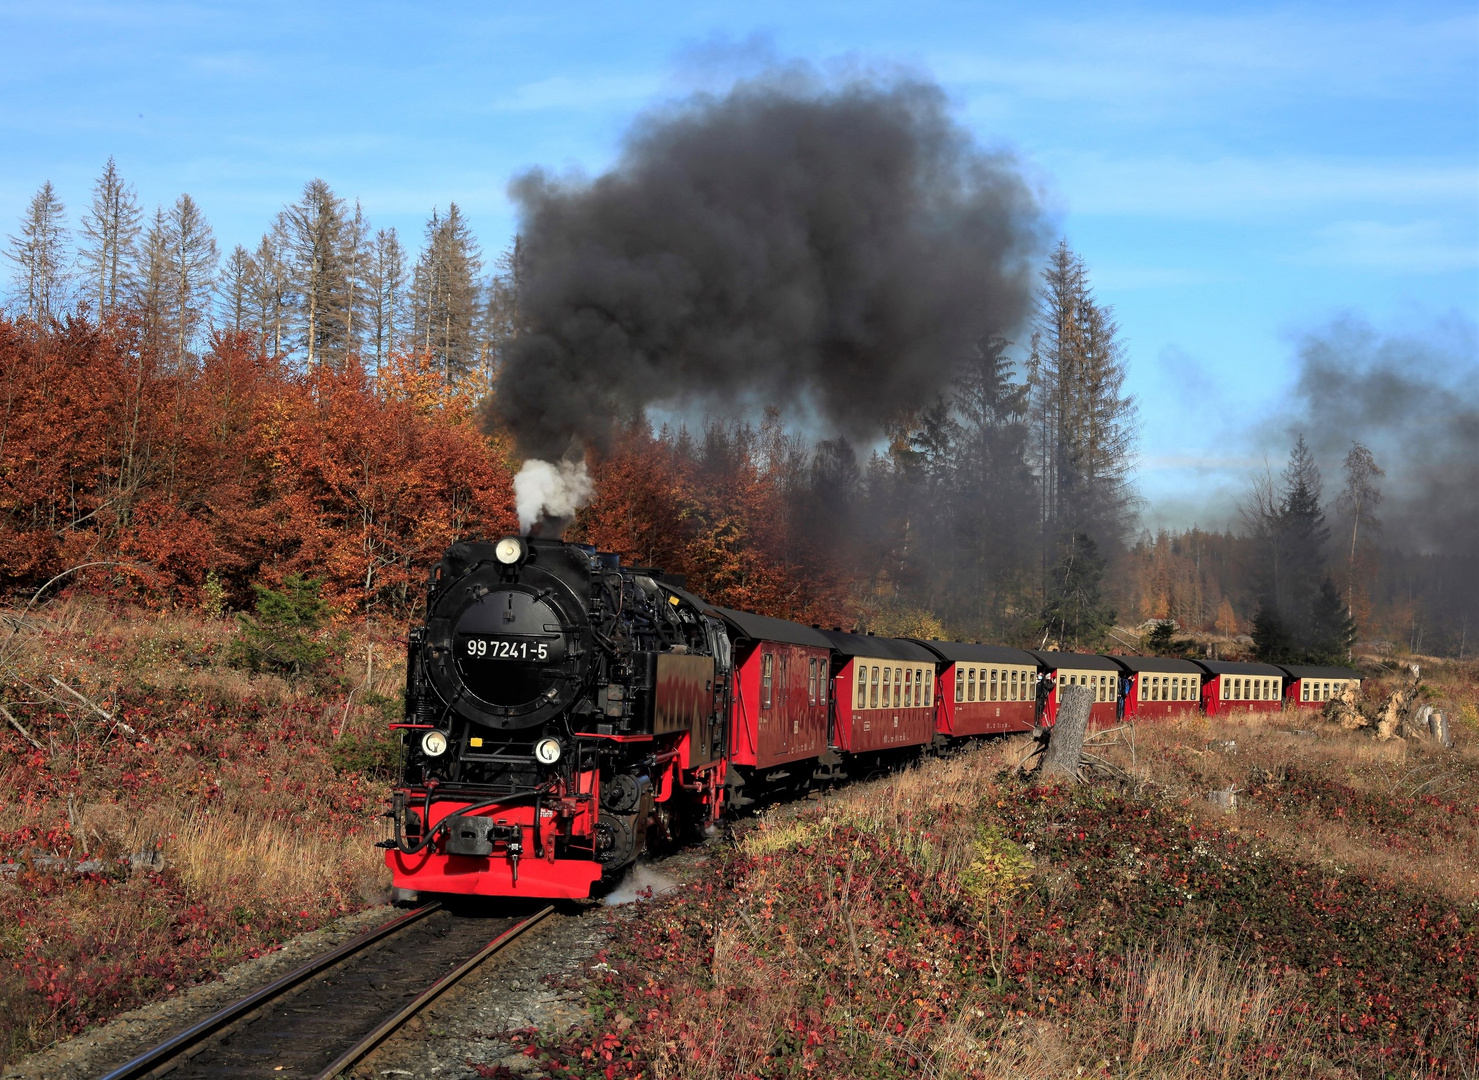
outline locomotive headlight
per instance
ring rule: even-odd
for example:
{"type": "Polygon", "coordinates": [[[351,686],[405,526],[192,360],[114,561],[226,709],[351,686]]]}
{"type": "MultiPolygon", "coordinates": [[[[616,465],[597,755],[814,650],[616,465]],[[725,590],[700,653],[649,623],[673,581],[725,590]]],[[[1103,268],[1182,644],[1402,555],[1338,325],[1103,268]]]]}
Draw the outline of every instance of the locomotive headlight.
{"type": "Polygon", "coordinates": [[[509,566],[516,564],[523,558],[525,550],[523,541],[516,537],[506,537],[498,541],[495,547],[495,556],[500,563],[509,566]]]}
{"type": "Polygon", "coordinates": [[[562,745],[557,739],[551,737],[540,740],[534,747],[534,755],[537,761],[545,765],[553,765],[558,761],[562,753],[562,745]]]}
{"type": "Polygon", "coordinates": [[[448,740],[446,734],[439,730],[431,730],[424,734],[421,741],[422,752],[429,757],[438,757],[445,753],[448,747],[448,740]]]}

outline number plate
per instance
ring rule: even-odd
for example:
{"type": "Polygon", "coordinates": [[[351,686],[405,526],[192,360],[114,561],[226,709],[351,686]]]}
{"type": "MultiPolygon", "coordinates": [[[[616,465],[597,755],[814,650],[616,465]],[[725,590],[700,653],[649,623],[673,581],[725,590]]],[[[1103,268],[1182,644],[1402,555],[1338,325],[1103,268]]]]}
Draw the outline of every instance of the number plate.
{"type": "Polygon", "coordinates": [[[563,642],[559,639],[546,639],[526,637],[506,637],[483,635],[459,635],[457,649],[460,660],[498,660],[528,663],[548,663],[562,660],[564,655],[563,642]]]}

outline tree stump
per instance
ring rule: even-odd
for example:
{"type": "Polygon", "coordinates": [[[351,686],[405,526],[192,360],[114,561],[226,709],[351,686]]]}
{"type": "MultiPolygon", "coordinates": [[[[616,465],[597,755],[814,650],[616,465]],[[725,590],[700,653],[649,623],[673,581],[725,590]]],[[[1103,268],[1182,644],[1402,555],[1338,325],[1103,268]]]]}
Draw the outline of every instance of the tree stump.
{"type": "Polygon", "coordinates": [[[1093,690],[1087,686],[1074,686],[1059,688],[1059,707],[1044,756],[1041,772],[1043,776],[1060,775],[1077,778],[1094,696],[1093,690]]]}

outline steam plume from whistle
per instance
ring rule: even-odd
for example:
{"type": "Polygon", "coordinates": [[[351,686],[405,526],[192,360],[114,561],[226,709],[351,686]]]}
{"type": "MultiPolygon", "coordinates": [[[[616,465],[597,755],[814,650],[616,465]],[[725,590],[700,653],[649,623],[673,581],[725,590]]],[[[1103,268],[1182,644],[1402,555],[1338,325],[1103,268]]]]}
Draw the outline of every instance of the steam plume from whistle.
{"type": "Polygon", "coordinates": [[[567,519],[589,500],[594,488],[584,460],[563,460],[557,463],[532,458],[525,461],[513,482],[516,505],[521,531],[527,534],[539,521],[547,519],[567,519]]]}

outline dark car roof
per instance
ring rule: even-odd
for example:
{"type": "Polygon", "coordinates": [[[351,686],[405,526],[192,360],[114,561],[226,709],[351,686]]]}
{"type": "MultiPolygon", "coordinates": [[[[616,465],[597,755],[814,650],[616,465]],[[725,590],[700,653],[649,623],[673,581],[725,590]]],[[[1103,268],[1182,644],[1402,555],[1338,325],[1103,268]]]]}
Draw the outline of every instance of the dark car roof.
{"type": "Polygon", "coordinates": [[[743,637],[759,641],[771,641],[827,649],[831,648],[831,643],[818,630],[795,622],[729,609],[717,607],[713,609],[743,637]]]}
{"type": "Polygon", "coordinates": [[[937,661],[936,655],[913,640],[868,636],[833,630],[824,630],[820,632],[836,652],[848,656],[862,656],[913,662],[924,662],[934,665],[937,661]]]}
{"type": "Polygon", "coordinates": [[[1108,658],[1130,672],[1148,672],[1157,673],[1161,672],[1195,674],[1200,676],[1203,672],[1197,665],[1185,659],[1112,654],[1108,658]]]}
{"type": "Polygon", "coordinates": [[[1033,650],[1026,650],[1035,658],[1041,666],[1054,670],[1065,668],[1072,670],[1104,670],[1118,672],[1120,667],[1113,661],[1106,657],[1095,654],[1033,650]]]}
{"type": "Polygon", "coordinates": [[[1037,658],[1024,650],[1008,647],[975,643],[951,642],[926,639],[909,638],[908,640],[918,643],[946,662],[1013,664],[1037,667],[1037,658]]]}
{"type": "Polygon", "coordinates": [[[1278,665],[1282,670],[1294,679],[1322,679],[1359,680],[1362,676],[1358,671],[1342,667],[1303,665],[1278,665]]]}
{"type": "Polygon", "coordinates": [[[1254,662],[1242,662],[1207,660],[1197,660],[1195,664],[1214,676],[1227,675],[1268,675],[1284,677],[1285,672],[1274,665],[1254,662]]]}

